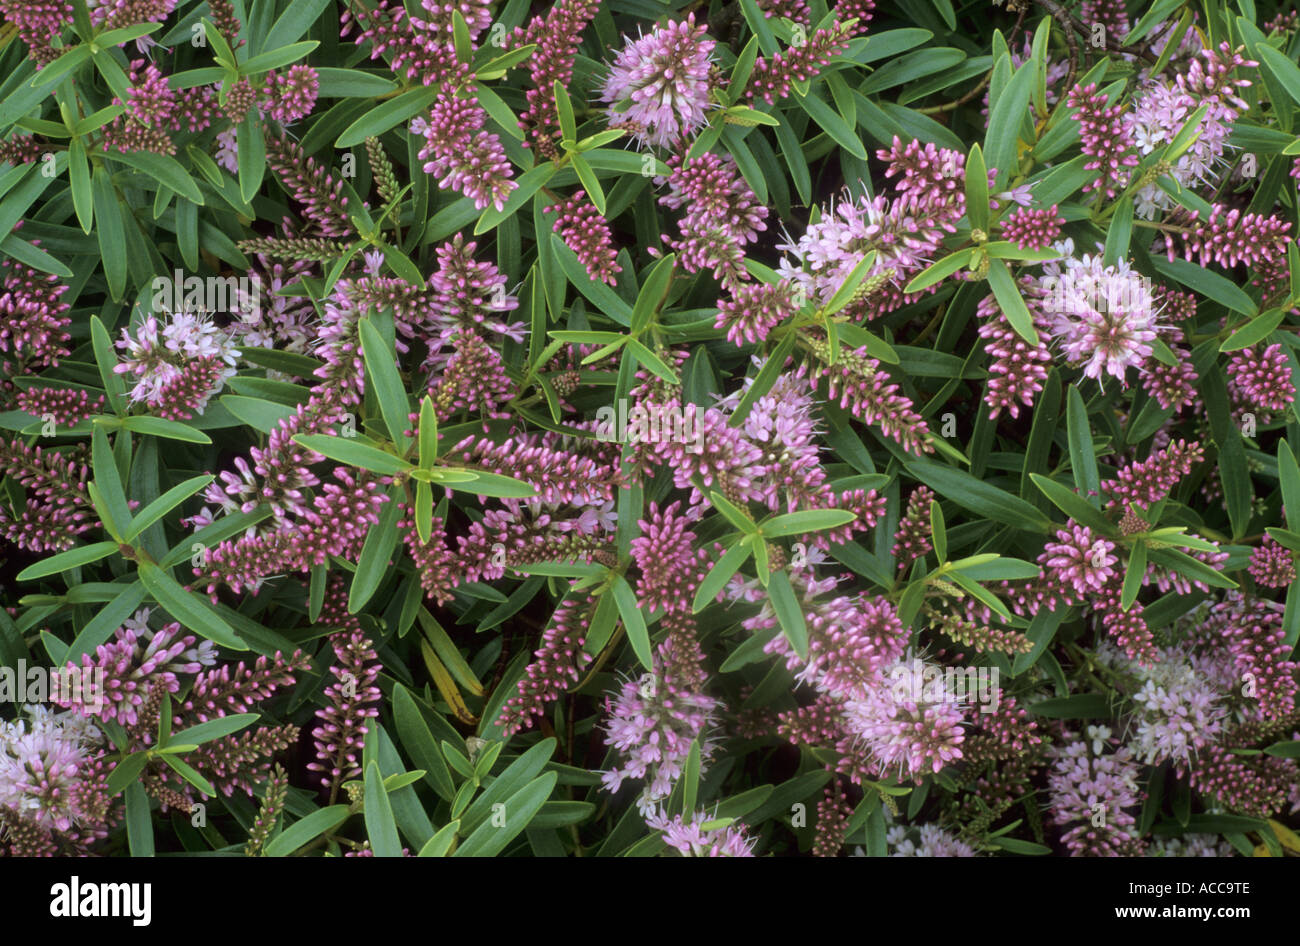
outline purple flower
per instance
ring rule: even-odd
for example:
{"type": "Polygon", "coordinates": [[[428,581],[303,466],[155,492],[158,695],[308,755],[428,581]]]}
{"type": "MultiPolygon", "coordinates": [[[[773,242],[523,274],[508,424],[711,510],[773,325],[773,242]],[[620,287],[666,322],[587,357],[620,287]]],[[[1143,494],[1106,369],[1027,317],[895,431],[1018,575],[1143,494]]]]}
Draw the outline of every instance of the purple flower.
{"type": "Polygon", "coordinates": [[[425,145],[419,153],[425,172],[440,177],[438,187],[459,191],[473,200],[476,208],[481,210],[489,206],[502,211],[507,196],[519,185],[511,179],[512,169],[497,134],[484,130],[487,115],[477,101],[440,93],[426,117],[412,122],[411,131],[425,137],[425,145]]]}
{"type": "Polygon", "coordinates": [[[916,826],[917,839],[913,840],[908,826],[894,825],[889,828],[886,834],[887,846],[891,848],[890,857],[976,857],[976,851],[969,845],[950,832],[935,824],[923,824],[916,826]]]}
{"type": "Polygon", "coordinates": [[[899,779],[918,780],[928,774],[940,772],[947,764],[962,759],[963,726],[966,721],[956,694],[949,692],[942,672],[933,679],[921,660],[896,663],[886,669],[880,684],[863,689],[857,698],[849,699],[844,705],[845,730],[851,740],[857,740],[881,774],[896,773],[899,779]]]}
{"type": "Polygon", "coordinates": [[[1089,528],[1071,521],[1064,530],[1057,530],[1057,541],[1047,543],[1041,563],[1047,571],[1046,575],[1053,582],[1070,586],[1078,598],[1086,599],[1103,588],[1117,573],[1118,558],[1112,554],[1116,548],[1115,544],[1107,539],[1096,536],[1089,528]]]}
{"type": "Polygon", "coordinates": [[[544,208],[544,213],[558,213],[552,228],[574,252],[592,279],[615,286],[615,275],[623,269],[617,261],[617,251],[613,245],[609,224],[586,198],[585,191],[579,190],[560,204],[544,208]]]}
{"type": "Polygon", "coordinates": [[[693,12],[685,20],[659,27],[624,46],[615,56],[602,90],[602,100],[611,105],[611,126],[628,128],[639,142],[657,147],[668,147],[691,135],[706,124],[705,112],[710,106],[709,59],[716,43],[706,35],[705,26],[696,27],[693,12]]]}
{"type": "Polygon", "coordinates": [[[1262,349],[1257,346],[1234,352],[1227,367],[1228,388],[1235,401],[1248,411],[1283,412],[1294,402],[1296,390],[1291,375],[1291,364],[1281,344],[1275,343],[1262,349]]]}
{"type": "Polygon", "coordinates": [[[654,655],[652,672],[625,682],[611,702],[607,700],[606,744],[618,751],[622,762],[603,774],[604,786],[615,793],[626,779],[647,780],[637,804],[647,818],[671,793],[695,742],[699,742],[701,759],[707,764],[716,748],[707,735],[716,725],[719,702],[702,691],[708,677],[690,616],[681,614],[672,621],[669,633],[654,655]]]}
{"type": "Polygon", "coordinates": [[[1270,536],[1266,536],[1259,546],[1252,554],[1248,569],[1253,579],[1261,586],[1275,588],[1285,587],[1296,580],[1297,575],[1294,562],[1294,554],[1270,536]]]}
{"type": "Polygon", "coordinates": [[[1125,745],[1106,752],[1113,745],[1109,728],[1089,726],[1086,739],[1077,739],[1051,751],[1055,758],[1048,780],[1050,792],[1048,806],[1054,822],[1065,830],[1062,840],[1073,856],[1133,856],[1141,853],[1143,845],[1138,836],[1136,818],[1130,810],[1139,804],[1142,797],[1138,784],[1140,768],[1125,745]]]}
{"type": "Polygon", "coordinates": [[[712,819],[704,812],[695,812],[688,823],[681,814],[670,818],[660,808],[645,817],[649,827],[662,833],[665,842],[683,856],[706,857],[753,857],[752,849],[757,840],[748,837],[742,824],[733,823],[731,819],[712,819]]]}
{"type": "Polygon", "coordinates": [[[1125,261],[1106,267],[1101,256],[1084,256],[1077,260],[1068,256],[1058,263],[1048,263],[1035,293],[1067,360],[1080,366],[1086,376],[1100,380],[1103,371],[1123,381],[1128,367],[1142,365],[1152,354],[1152,343],[1156,337],[1156,304],[1150,281],[1133,271],[1125,261]]]}

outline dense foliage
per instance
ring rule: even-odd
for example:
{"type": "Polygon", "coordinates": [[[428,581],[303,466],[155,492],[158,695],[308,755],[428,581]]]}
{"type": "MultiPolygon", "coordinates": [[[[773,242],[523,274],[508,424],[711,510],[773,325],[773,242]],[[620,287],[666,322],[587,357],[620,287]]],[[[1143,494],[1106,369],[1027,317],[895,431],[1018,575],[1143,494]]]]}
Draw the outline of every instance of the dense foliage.
{"type": "Polygon", "coordinates": [[[11,854],[608,855],[1297,855],[1300,802],[1297,383],[1299,376],[1300,16],[1267,0],[782,0],[460,0],[0,0],[0,596],[0,848],[11,854]]]}

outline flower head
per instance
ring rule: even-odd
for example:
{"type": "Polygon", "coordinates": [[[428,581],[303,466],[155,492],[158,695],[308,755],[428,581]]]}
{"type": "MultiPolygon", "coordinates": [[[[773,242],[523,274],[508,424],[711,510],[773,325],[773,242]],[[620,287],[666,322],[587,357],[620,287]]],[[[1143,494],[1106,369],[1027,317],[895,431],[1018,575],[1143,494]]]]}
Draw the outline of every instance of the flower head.
{"type": "Polygon", "coordinates": [[[707,37],[705,26],[695,26],[694,14],[685,20],[659,27],[629,43],[617,53],[602,90],[602,100],[612,105],[611,125],[630,129],[639,142],[657,147],[667,147],[690,135],[705,124],[705,112],[710,103],[709,70],[714,41],[707,37]]]}

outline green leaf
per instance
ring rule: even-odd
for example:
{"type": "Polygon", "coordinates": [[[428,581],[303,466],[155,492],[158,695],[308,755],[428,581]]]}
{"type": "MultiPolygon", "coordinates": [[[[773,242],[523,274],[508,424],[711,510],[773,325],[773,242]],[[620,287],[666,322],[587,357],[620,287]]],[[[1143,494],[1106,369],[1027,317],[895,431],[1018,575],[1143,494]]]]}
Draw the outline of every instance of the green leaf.
{"type": "Polygon", "coordinates": [[[796,332],[788,332],[769,357],[733,412],[729,421],[729,427],[740,427],[757,401],[768,393],[782,373],[787,359],[794,346],[796,338],[796,332]]]}
{"type": "Polygon", "coordinates": [[[261,121],[257,118],[255,108],[239,126],[237,137],[239,194],[245,203],[251,202],[260,189],[265,176],[266,162],[265,140],[261,121]]]}
{"type": "Polygon", "coordinates": [[[1234,540],[1244,535],[1251,517],[1252,484],[1244,446],[1239,430],[1234,426],[1229,426],[1219,446],[1218,463],[1225,501],[1234,540]]]}
{"type": "Polygon", "coordinates": [[[1172,549],[1151,549],[1148,556],[1152,562],[1166,567],[1190,579],[1212,587],[1221,587],[1231,589],[1239,587],[1237,583],[1213,568],[1182,552],[1172,549]]]}
{"type": "Polygon", "coordinates": [[[701,766],[702,762],[699,741],[697,739],[692,741],[685,767],[682,774],[682,810],[688,817],[697,810],[697,805],[701,766]]]}
{"type": "Polygon", "coordinates": [[[988,280],[1001,310],[1018,335],[1031,344],[1037,345],[1039,340],[1030,313],[1012,274],[1003,260],[997,259],[990,261],[988,280]]]}
{"type": "MultiPolygon", "coordinates": [[[[559,262],[569,283],[579,290],[601,312],[622,326],[630,326],[632,307],[604,283],[592,280],[572,249],[565,245],[558,234],[550,233],[550,237],[555,259],[559,262]]],[[[585,156],[590,160],[592,152],[585,156]]]]}
{"type": "Polygon", "coordinates": [[[1286,514],[1286,522],[1291,531],[1300,532],[1300,466],[1286,439],[1281,439],[1278,444],[1277,457],[1280,487],[1286,514]]]}
{"type": "Polygon", "coordinates": [[[481,857],[492,856],[501,852],[530,822],[554,789],[558,776],[557,772],[547,772],[536,778],[504,802],[504,823],[498,826],[489,820],[480,825],[452,855],[481,857]]]}
{"type": "Polygon", "coordinates": [[[93,479],[87,487],[96,506],[106,531],[114,538],[120,538],[130,526],[131,516],[119,474],[117,462],[105,431],[101,426],[95,426],[92,435],[92,466],[93,479]]]}
{"type": "Polygon", "coordinates": [[[127,275],[126,239],[121,207],[109,173],[103,165],[95,166],[92,176],[92,188],[97,239],[111,296],[116,300],[121,299],[125,290],[127,275]]]}
{"type": "Polygon", "coordinates": [[[335,461],[386,475],[404,472],[414,469],[412,465],[390,453],[360,443],[353,439],[330,435],[295,435],[294,442],[305,448],[335,461]]]}
{"type": "Polygon", "coordinates": [[[800,657],[806,659],[808,651],[808,632],[805,616],[788,576],[784,571],[776,571],[771,575],[767,587],[770,601],[786,637],[796,654],[800,657]]]}
{"type": "Polygon", "coordinates": [[[606,211],[606,200],[604,192],[594,171],[581,154],[574,153],[570,162],[579,179],[588,199],[599,214],[604,215],[606,211]]]}
{"type": "Polygon", "coordinates": [[[836,509],[816,509],[776,515],[759,523],[760,534],[769,538],[796,535],[836,528],[855,521],[857,517],[852,511],[836,509]]]}
{"type": "Polygon", "coordinates": [[[734,504],[721,493],[716,491],[710,491],[709,496],[713,508],[723,515],[731,525],[747,535],[755,536],[759,535],[759,528],[745,513],[742,509],[734,504]]]}
{"type": "Polygon", "coordinates": [[[203,474],[186,480],[166,492],[150,503],[137,513],[122,539],[128,543],[132,542],[146,529],[196,492],[206,487],[215,477],[210,474],[203,474]]]}
{"type": "Polygon", "coordinates": [[[395,684],[393,691],[393,711],[397,732],[403,747],[416,765],[425,771],[425,781],[443,800],[451,802],[455,795],[455,787],[448,766],[417,705],[409,692],[400,684],[395,684]]]}
{"type": "Polygon", "coordinates": [[[242,422],[263,433],[270,433],[278,428],[281,422],[296,413],[294,409],[286,405],[263,399],[238,395],[224,395],[218,400],[229,412],[242,422]]]}
{"type": "Polygon", "coordinates": [[[1066,719],[1110,719],[1114,715],[1107,697],[1100,693],[1086,693],[1065,697],[1048,699],[1029,705],[1026,709],[1031,713],[1049,718],[1066,719]]]}
{"type": "Polygon", "coordinates": [[[421,543],[428,543],[432,535],[432,515],[433,509],[432,488],[428,482],[417,482],[416,487],[416,498],[414,506],[414,516],[418,537],[421,543]]]}
{"type": "Polygon", "coordinates": [[[378,521],[367,533],[352,581],[349,594],[348,611],[352,614],[358,613],[372,597],[388,572],[391,558],[399,537],[397,523],[400,516],[400,507],[393,494],[400,495],[400,490],[395,489],[381,509],[378,521]]]}
{"type": "Polygon", "coordinates": [[[505,72],[529,59],[537,48],[537,44],[528,44],[511,49],[507,52],[489,59],[481,64],[475,67],[475,74],[478,79],[492,79],[504,76],[505,72]]]}
{"type": "Polygon", "coordinates": [[[505,498],[525,498],[537,495],[537,489],[529,483],[507,476],[474,470],[455,470],[440,467],[434,470],[434,480],[447,488],[478,495],[505,498]],[[468,474],[473,476],[472,480],[458,482],[443,478],[453,473],[468,474]]]}
{"type": "Polygon", "coordinates": [[[375,857],[402,857],[402,848],[388,795],[376,761],[371,761],[366,769],[364,779],[364,817],[368,837],[375,857]]]}
{"type": "Polygon", "coordinates": [[[12,233],[0,239],[0,252],[38,271],[49,273],[64,279],[73,279],[73,271],[57,259],[42,249],[12,233]]]}
{"type": "Polygon", "coordinates": [[[280,857],[289,855],[342,824],[349,817],[350,811],[347,805],[335,805],[313,812],[287,828],[268,843],[264,849],[264,855],[268,857],[280,857]]]}
{"type": "Polygon", "coordinates": [[[545,184],[553,177],[557,170],[554,162],[547,162],[529,170],[518,178],[517,185],[509,194],[500,210],[490,206],[484,210],[475,226],[474,233],[478,235],[490,231],[522,209],[545,184]]]}
{"type": "Polygon", "coordinates": [[[1052,849],[1046,846],[1032,842],[1009,837],[999,837],[992,846],[996,849],[1002,849],[1015,854],[1030,856],[1042,856],[1052,854],[1052,849]]]}
{"type": "Polygon", "coordinates": [[[1253,317],[1257,314],[1258,308],[1245,292],[1225,277],[1186,260],[1177,259],[1172,261],[1158,255],[1152,255],[1152,264],[1159,273],[1232,310],[1253,317]]]}
{"type": "Polygon", "coordinates": [[[265,52],[250,58],[240,64],[240,76],[257,75],[292,63],[306,56],[320,45],[318,41],[305,41],[291,44],[265,52]]]}
{"type": "Polygon", "coordinates": [[[939,260],[929,266],[916,276],[907,284],[905,291],[910,294],[918,292],[938,283],[944,279],[969,265],[976,252],[974,248],[965,248],[939,260]]]}
{"type": "Polygon", "coordinates": [[[861,140],[850,125],[828,105],[812,95],[806,95],[798,98],[798,103],[809,116],[842,148],[861,160],[866,161],[868,156],[861,140]]]}
{"type": "Polygon", "coordinates": [[[972,512],[1027,531],[1047,533],[1052,523],[1036,507],[1015,496],[961,470],[925,459],[915,459],[905,462],[906,468],[918,479],[933,489],[941,496],[972,512]]]}
{"type": "Polygon", "coordinates": [[[1300,68],[1286,55],[1266,43],[1258,43],[1254,51],[1258,55],[1262,65],[1274,77],[1295,103],[1300,104],[1300,68]]]}
{"type": "Polygon", "coordinates": [[[1069,517],[1081,524],[1107,535],[1114,535],[1115,528],[1099,509],[1095,507],[1086,499],[1060,484],[1041,474],[1031,473],[1030,477],[1032,481],[1048,499],[1069,517]]]}
{"type": "Polygon", "coordinates": [[[1239,327],[1221,345],[1219,351],[1225,353],[1246,349],[1264,340],[1276,330],[1289,311],[1285,308],[1279,307],[1263,313],[1239,327]]]}
{"type": "Polygon", "coordinates": [[[1134,204],[1130,195],[1124,195],[1117,203],[1108,228],[1104,252],[1104,261],[1107,266],[1113,266],[1122,260],[1127,260],[1134,219],[1134,204]]]}
{"type": "Polygon", "coordinates": [[[989,168],[996,169],[995,189],[999,192],[1018,176],[1018,156],[1019,135],[1028,107],[1035,80],[1035,69],[1032,62],[1021,66],[997,97],[990,111],[988,126],[983,154],[989,168]]]}
{"type": "Polygon", "coordinates": [[[553,83],[553,91],[557,114],[563,139],[576,140],[577,136],[577,129],[572,105],[567,90],[562,82],[556,79],[553,83]]]}
{"type": "Polygon", "coordinates": [[[106,786],[109,797],[113,798],[132,784],[150,760],[147,750],[131,754],[117,764],[107,778],[106,786]]]}
{"type": "Polygon", "coordinates": [[[1077,386],[1069,385],[1067,399],[1067,428],[1072,475],[1079,494],[1096,507],[1099,503],[1100,481],[1093,442],[1085,405],[1077,386]]]}
{"type": "Polygon", "coordinates": [[[348,149],[362,143],[368,138],[377,137],[427,109],[433,102],[441,90],[441,86],[427,87],[422,86],[406,92],[371,109],[345,129],[335,141],[335,148],[348,149]]]}
{"type": "Polygon", "coordinates": [[[1183,0],[1155,0],[1133,28],[1121,41],[1121,45],[1127,46],[1141,40],[1156,26],[1168,19],[1173,12],[1183,5],[1183,0]]]}
{"type": "Polygon", "coordinates": [[[1121,609],[1126,611],[1130,609],[1142,587],[1142,583],[1147,571],[1147,547],[1145,543],[1137,540],[1132,547],[1129,555],[1121,597],[1121,609]]]}
{"type": "Polygon", "coordinates": [[[209,602],[186,590],[165,571],[148,562],[140,562],[139,567],[139,576],[146,588],[158,603],[183,625],[204,637],[230,649],[239,651],[248,650],[248,646],[235,632],[226,621],[215,612],[209,602]]]}
{"type": "Polygon", "coordinates": [[[182,423],[148,415],[137,415],[124,418],[122,422],[123,428],[137,433],[185,442],[203,444],[212,444],[211,439],[201,431],[182,423]]]}
{"type": "Polygon", "coordinates": [[[614,579],[611,589],[630,644],[639,661],[646,670],[653,672],[653,660],[650,640],[644,617],[638,607],[635,594],[630,586],[621,575],[614,579]]]}
{"type": "Polygon", "coordinates": [[[168,155],[144,151],[121,152],[111,148],[101,152],[105,158],[124,164],[147,175],[191,202],[200,205],[204,204],[203,196],[198,186],[183,166],[174,158],[168,155]]]}
{"type": "Polygon", "coordinates": [[[893,58],[880,67],[858,86],[862,95],[873,94],[940,73],[950,72],[966,60],[965,51],[951,47],[931,47],[893,58]]]}
{"type": "Polygon", "coordinates": [[[652,267],[639,291],[633,308],[630,327],[634,336],[639,336],[649,325],[654,315],[666,299],[673,278],[676,259],[676,254],[670,253],[662,258],[652,267]]]}
{"type": "Polygon", "coordinates": [[[1175,164],[1195,142],[1199,138],[1208,109],[1208,105],[1202,105],[1189,115],[1162,155],[1162,159],[1170,164],[1175,164]]]}
{"type": "Polygon", "coordinates": [[[780,48],[778,42],[769,25],[765,16],[758,6],[755,0],[740,0],[740,5],[743,16],[750,29],[758,40],[759,46],[765,56],[773,56],[780,48]]]}
{"type": "Polygon", "coordinates": [[[1006,241],[993,241],[984,245],[983,249],[990,259],[1002,259],[1016,261],[1041,262],[1058,258],[1058,254],[1055,250],[1047,249],[1035,250],[1022,248],[1013,243],[1006,241]]]}
{"type": "Polygon", "coordinates": [[[1267,747],[1263,750],[1264,754],[1277,757],[1286,758],[1300,758],[1300,741],[1285,741],[1275,743],[1267,747]]]}
{"type": "Polygon", "coordinates": [[[40,69],[30,83],[30,87],[37,88],[53,84],[86,62],[90,60],[92,51],[89,45],[82,44],[73,47],[53,61],[40,69]]]}
{"type": "Polygon", "coordinates": [[[27,567],[16,575],[16,581],[29,581],[70,570],[102,559],[118,551],[118,544],[110,540],[89,545],[66,550],[27,567]]]}
{"type": "Polygon", "coordinates": [[[639,363],[660,378],[674,385],[680,384],[680,380],[673,369],[658,355],[635,338],[630,338],[625,345],[639,363]]]}
{"type": "Polygon", "coordinates": [[[1029,652],[1016,655],[1013,662],[1012,676],[1017,676],[1032,667],[1049,648],[1065,616],[1066,609],[1060,608],[1050,610],[1042,607],[1035,616],[1025,634],[1033,646],[1029,652]]]}
{"type": "Polygon", "coordinates": [[[294,0],[275,21],[263,43],[265,47],[276,49],[290,45],[302,37],[318,19],[331,0],[294,0]]]}
{"type": "Polygon", "coordinates": [[[410,440],[405,433],[409,423],[409,397],[396,366],[396,356],[393,349],[368,317],[363,317],[358,324],[368,379],[380,405],[387,429],[393,442],[404,452],[409,448],[410,440]]]}
{"type": "Polygon", "coordinates": [[[965,166],[965,187],[966,205],[972,228],[983,230],[988,235],[991,223],[991,214],[986,167],[982,148],[977,143],[971,147],[965,166]]]}
{"type": "Polygon", "coordinates": [[[929,512],[933,544],[937,561],[942,564],[947,561],[947,545],[946,526],[941,506],[937,500],[931,500],[929,512]]]}
{"type": "Polygon", "coordinates": [[[354,69],[315,67],[319,78],[319,98],[372,98],[382,96],[397,88],[396,83],[382,76],[354,69]]]}
{"type": "Polygon", "coordinates": [[[738,543],[727,551],[711,569],[699,586],[693,604],[693,611],[697,613],[713,601],[751,554],[751,546],[742,543],[738,543]]]}
{"type": "Polygon", "coordinates": [[[184,779],[204,794],[210,796],[215,796],[218,792],[202,775],[182,760],[171,754],[163,754],[161,757],[164,763],[175,771],[184,779]]]}
{"type": "Polygon", "coordinates": [[[91,185],[90,168],[83,142],[78,137],[69,144],[69,169],[70,185],[75,211],[83,232],[87,234],[91,233],[93,225],[93,194],[91,185]]]}
{"type": "Polygon", "coordinates": [[[129,851],[132,857],[154,857],[154,847],[153,826],[150,807],[150,799],[139,782],[133,782],[125,788],[125,819],[127,830],[129,851]]]}
{"type": "Polygon", "coordinates": [[[176,744],[189,744],[198,745],[233,734],[250,725],[260,717],[258,713],[246,713],[217,718],[196,725],[174,735],[172,741],[176,744]]]}
{"type": "Polygon", "coordinates": [[[823,315],[834,315],[843,309],[851,300],[874,266],[877,254],[875,250],[867,252],[863,259],[859,261],[846,279],[836,290],[831,299],[822,310],[823,315]]]}
{"type": "Polygon", "coordinates": [[[460,826],[460,820],[453,820],[434,834],[421,849],[417,856],[422,857],[443,857],[447,855],[456,839],[460,826]]]}

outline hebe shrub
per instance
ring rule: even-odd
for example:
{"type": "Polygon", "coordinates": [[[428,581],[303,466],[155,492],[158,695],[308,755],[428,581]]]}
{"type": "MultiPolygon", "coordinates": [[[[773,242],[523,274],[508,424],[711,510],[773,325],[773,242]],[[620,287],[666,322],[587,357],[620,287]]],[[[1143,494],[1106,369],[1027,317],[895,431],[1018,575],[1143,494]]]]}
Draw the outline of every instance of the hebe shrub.
{"type": "Polygon", "coordinates": [[[1297,681],[1300,472],[1296,458],[1300,28],[1295,11],[1268,1],[713,0],[505,0],[0,1],[0,525],[4,611],[0,613],[0,848],[11,854],[337,854],[1122,855],[1298,853],[1297,681]]]}

